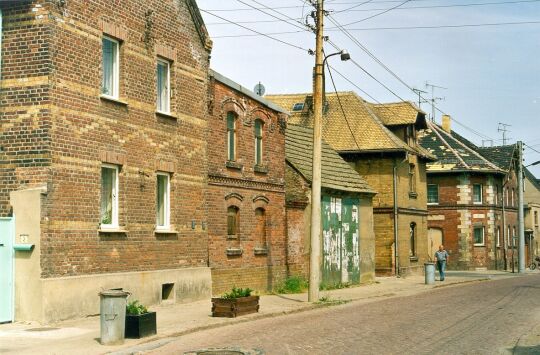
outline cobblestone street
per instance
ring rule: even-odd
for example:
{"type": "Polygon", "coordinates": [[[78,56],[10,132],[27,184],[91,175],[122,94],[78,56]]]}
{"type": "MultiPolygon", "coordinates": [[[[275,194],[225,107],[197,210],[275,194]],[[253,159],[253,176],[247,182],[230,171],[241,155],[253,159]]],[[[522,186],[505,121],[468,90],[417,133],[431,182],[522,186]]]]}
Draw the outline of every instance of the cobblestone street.
{"type": "Polygon", "coordinates": [[[260,320],[186,335],[150,352],[154,354],[180,354],[186,351],[208,348],[238,347],[244,349],[261,349],[267,354],[435,354],[540,353],[540,274],[464,285],[438,288],[433,291],[411,296],[393,298],[364,304],[355,302],[339,306],[299,314],[260,320]]]}

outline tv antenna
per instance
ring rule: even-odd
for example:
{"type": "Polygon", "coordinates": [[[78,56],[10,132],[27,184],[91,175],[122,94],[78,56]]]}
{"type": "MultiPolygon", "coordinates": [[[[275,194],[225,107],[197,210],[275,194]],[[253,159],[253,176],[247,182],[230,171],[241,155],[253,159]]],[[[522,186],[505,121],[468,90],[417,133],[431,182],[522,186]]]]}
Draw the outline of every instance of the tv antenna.
{"type": "Polygon", "coordinates": [[[432,110],[432,115],[431,117],[432,121],[435,121],[435,103],[438,101],[445,100],[445,97],[435,97],[435,89],[440,89],[447,90],[448,88],[429,83],[427,80],[425,83],[425,87],[427,88],[431,88],[431,98],[429,101],[431,102],[432,110]]]}
{"type": "Polygon", "coordinates": [[[422,98],[421,94],[426,94],[429,92],[425,91],[415,88],[411,89],[417,94],[418,94],[418,106],[421,110],[421,104],[424,103],[428,102],[428,101],[422,98]]]}
{"type": "Polygon", "coordinates": [[[499,122],[498,125],[498,132],[501,133],[502,131],[503,140],[502,138],[503,145],[506,145],[509,139],[511,138],[508,138],[507,133],[512,132],[507,128],[513,126],[511,125],[499,122]]]}

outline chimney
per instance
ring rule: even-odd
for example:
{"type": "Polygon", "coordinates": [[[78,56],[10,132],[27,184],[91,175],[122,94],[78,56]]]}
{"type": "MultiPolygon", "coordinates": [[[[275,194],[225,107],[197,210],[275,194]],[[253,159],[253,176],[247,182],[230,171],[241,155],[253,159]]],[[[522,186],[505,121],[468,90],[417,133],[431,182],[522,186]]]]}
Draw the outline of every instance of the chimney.
{"type": "Polygon", "coordinates": [[[443,130],[447,132],[447,133],[451,133],[451,117],[448,115],[443,115],[442,118],[442,126],[443,130]]]}

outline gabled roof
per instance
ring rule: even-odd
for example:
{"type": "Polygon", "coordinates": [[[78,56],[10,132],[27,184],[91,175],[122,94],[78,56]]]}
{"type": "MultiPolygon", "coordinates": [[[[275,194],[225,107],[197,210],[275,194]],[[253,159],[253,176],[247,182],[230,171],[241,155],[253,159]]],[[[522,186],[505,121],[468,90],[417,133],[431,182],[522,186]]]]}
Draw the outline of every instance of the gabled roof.
{"type": "Polygon", "coordinates": [[[370,104],[373,110],[382,121],[384,125],[389,126],[406,125],[413,124],[419,129],[427,129],[426,114],[411,102],[407,101],[400,102],[379,104],[370,104]]]}
{"type": "Polygon", "coordinates": [[[524,168],[524,170],[525,178],[528,179],[535,188],[540,191],[540,180],[538,180],[530,170],[526,168],[524,168]]]}
{"type": "MultiPolygon", "coordinates": [[[[322,145],[322,187],[337,190],[361,193],[375,193],[366,181],[325,142],[323,140],[322,145]]],[[[313,140],[313,130],[305,127],[289,124],[286,131],[286,159],[292,167],[298,171],[308,182],[312,182],[312,162],[313,140]]]]}
{"type": "MultiPolygon", "coordinates": [[[[377,116],[371,104],[367,102],[353,92],[341,92],[337,93],[326,93],[326,99],[327,103],[323,120],[323,138],[333,149],[341,153],[356,153],[383,152],[400,151],[415,154],[428,159],[435,159],[429,153],[420,147],[413,147],[409,146],[389,130],[377,116]]],[[[295,104],[306,103],[305,106],[309,105],[310,94],[291,94],[287,95],[267,95],[265,98],[290,111],[289,123],[313,128],[313,119],[311,111],[307,108],[297,111],[292,111],[295,104]]]]}
{"type": "Polygon", "coordinates": [[[494,163],[502,169],[506,171],[512,170],[512,166],[514,157],[517,152],[516,150],[517,146],[515,145],[506,145],[502,146],[484,147],[479,148],[480,153],[494,163]]]}
{"type": "Polygon", "coordinates": [[[424,147],[438,158],[437,162],[428,163],[427,168],[428,172],[474,171],[490,172],[495,173],[504,173],[503,169],[480,152],[480,148],[460,135],[453,131],[450,134],[437,124],[429,122],[428,128],[420,139],[420,145],[424,147]]]}

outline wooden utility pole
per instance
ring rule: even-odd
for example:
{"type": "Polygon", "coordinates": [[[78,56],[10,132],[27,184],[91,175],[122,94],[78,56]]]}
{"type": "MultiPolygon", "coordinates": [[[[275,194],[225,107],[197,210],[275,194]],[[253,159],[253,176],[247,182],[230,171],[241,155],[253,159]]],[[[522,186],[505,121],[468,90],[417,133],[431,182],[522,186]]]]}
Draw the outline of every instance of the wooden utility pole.
{"type": "Polygon", "coordinates": [[[518,249],[518,273],[525,273],[525,253],[524,210],[524,195],[523,152],[523,145],[522,141],[517,141],[518,157],[518,167],[517,171],[518,179],[518,226],[519,230],[518,249]]]}
{"type": "Polygon", "coordinates": [[[321,260],[321,172],[322,128],[323,100],[323,81],[324,69],[323,65],[324,61],[323,46],[323,21],[324,17],[323,0],[317,0],[316,17],[315,16],[316,28],[316,44],[315,57],[314,80],[313,107],[314,111],[313,136],[312,186],[311,207],[310,259],[310,270],[308,300],[310,302],[317,302],[319,298],[320,270],[321,260]]]}

